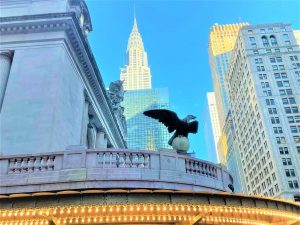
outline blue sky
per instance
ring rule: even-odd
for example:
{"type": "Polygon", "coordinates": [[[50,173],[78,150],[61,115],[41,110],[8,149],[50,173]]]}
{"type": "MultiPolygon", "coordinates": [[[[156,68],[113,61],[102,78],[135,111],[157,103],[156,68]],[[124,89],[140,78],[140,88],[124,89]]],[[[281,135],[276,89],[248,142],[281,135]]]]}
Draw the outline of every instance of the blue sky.
{"type": "MultiPolygon", "coordinates": [[[[300,1],[296,0],[273,1],[269,0],[245,0],[235,1],[223,0],[215,1],[211,0],[203,1],[196,0],[190,1],[186,0],[178,1],[164,0],[146,1],[136,0],[135,4],[138,27],[142,36],[151,69],[153,87],[168,87],[169,91],[171,107],[181,117],[190,114],[196,115],[200,123],[198,135],[190,135],[191,143],[191,151],[195,151],[198,157],[209,160],[216,161],[215,153],[211,152],[211,143],[206,144],[203,125],[208,119],[208,111],[206,93],[212,90],[212,82],[208,60],[208,39],[210,28],[214,23],[223,24],[245,22],[252,24],[275,23],[279,22],[292,24],[293,29],[300,29],[300,1]]],[[[86,0],[90,13],[93,25],[93,29],[88,38],[106,86],[112,81],[119,79],[120,69],[125,63],[125,53],[128,39],[133,23],[133,1],[97,0],[86,0]]]]}

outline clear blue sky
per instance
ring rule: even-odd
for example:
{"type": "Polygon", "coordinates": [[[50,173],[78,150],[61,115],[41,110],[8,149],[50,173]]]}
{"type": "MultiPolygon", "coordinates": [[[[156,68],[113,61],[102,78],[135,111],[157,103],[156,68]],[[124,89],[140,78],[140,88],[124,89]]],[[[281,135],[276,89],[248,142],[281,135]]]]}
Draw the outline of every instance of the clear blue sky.
{"type": "MultiPolygon", "coordinates": [[[[275,23],[280,22],[292,24],[293,29],[300,29],[300,0],[273,1],[269,0],[244,0],[236,1],[222,0],[216,1],[210,0],[204,1],[190,0],[173,1],[169,0],[161,1],[136,1],[136,16],[139,30],[142,36],[145,48],[147,52],[152,74],[153,87],[169,87],[171,107],[182,117],[188,114],[196,115],[200,123],[198,135],[190,135],[191,143],[191,150],[195,151],[200,158],[216,161],[215,154],[208,154],[207,146],[212,146],[211,143],[205,144],[203,123],[208,120],[206,93],[212,90],[212,82],[208,59],[208,39],[210,28],[214,23],[223,24],[242,22],[248,22],[252,24],[275,23]]],[[[93,25],[93,31],[88,38],[106,86],[111,82],[119,79],[120,69],[125,63],[125,53],[128,39],[133,23],[133,1],[97,0],[86,0],[90,13],[93,25]]]]}

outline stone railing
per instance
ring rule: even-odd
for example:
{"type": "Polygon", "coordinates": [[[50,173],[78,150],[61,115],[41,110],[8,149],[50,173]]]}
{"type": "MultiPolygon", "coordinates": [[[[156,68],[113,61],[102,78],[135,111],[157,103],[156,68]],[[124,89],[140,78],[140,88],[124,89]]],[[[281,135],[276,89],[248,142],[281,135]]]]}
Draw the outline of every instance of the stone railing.
{"type": "Polygon", "coordinates": [[[165,149],[154,151],[119,149],[83,149],[73,147],[64,151],[35,154],[4,156],[0,156],[0,194],[27,192],[52,191],[79,189],[83,188],[102,189],[120,188],[129,189],[139,188],[152,189],[187,190],[201,190],[230,191],[227,185],[232,184],[232,178],[223,166],[215,164],[186,155],[180,154],[173,150],[165,149]]]}
{"type": "Polygon", "coordinates": [[[51,156],[43,156],[29,157],[25,157],[21,158],[21,157],[14,158],[10,158],[9,160],[8,173],[28,173],[46,171],[50,170],[54,170],[54,166],[55,156],[53,155],[51,156]]]}
{"type": "Polygon", "coordinates": [[[150,158],[150,154],[130,152],[100,152],[98,153],[97,154],[97,162],[100,167],[107,168],[149,168],[150,158]]]}
{"type": "Polygon", "coordinates": [[[185,162],[186,168],[186,172],[191,174],[195,174],[217,178],[218,176],[218,167],[213,165],[214,164],[209,164],[206,162],[205,162],[198,160],[190,159],[186,159],[185,162]]]}

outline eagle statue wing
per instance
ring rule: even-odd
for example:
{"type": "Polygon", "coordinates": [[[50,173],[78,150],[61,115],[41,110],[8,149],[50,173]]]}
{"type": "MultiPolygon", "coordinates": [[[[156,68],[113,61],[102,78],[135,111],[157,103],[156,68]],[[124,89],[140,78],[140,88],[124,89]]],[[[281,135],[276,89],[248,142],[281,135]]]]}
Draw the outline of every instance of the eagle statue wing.
{"type": "Polygon", "coordinates": [[[176,113],[172,111],[163,109],[158,109],[160,110],[149,110],[142,113],[147,116],[155,119],[164,124],[168,129],[169,133],[170,133],[177,129],[178,125],[180,125],[181,121],[178,117],[176,113]]]}
{"type": "Polygon", "coordinates": [[[192,121],[194,122],[190,122],[188,125],[188,129],[189,133],[197,133],[198,129],[198,121],[192,121]]]}

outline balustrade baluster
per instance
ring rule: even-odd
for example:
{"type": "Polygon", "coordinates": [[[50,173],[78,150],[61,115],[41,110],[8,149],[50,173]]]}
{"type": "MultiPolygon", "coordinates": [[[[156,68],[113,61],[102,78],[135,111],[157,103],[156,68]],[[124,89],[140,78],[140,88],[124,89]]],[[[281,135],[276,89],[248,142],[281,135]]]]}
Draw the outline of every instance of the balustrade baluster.
{"type": "Polygon", "coordinates": [[[15,171],[15,159],[10,159],[9,162],[9,166],[8,173],[14,173],[15,171]]]}
{"type": "Polygon", "coordinates": [[[29,174],[30,173],[34,171],[34,158],[32,157],[30,157],[27,165],[28,169],[29,174]]]}
{"type": "Polygon", "coordinates": [[[138,154],[138,168],[144,168],[144,158],[143,154],[138,154]]]}
{"type": "Polygon", "coordinates": [[[132,167],[137,168],[138,166],[138,157],[136,153],[133,153],[132,156],[132,167]]]}
{"type": "Polygon", "coordinates": [[[118,167],[123,168],[125,168],[126,164],[125,166],[125,160],[126,154],[120,153],[118,155],[119,159],[118,157],[119,161],[118,159],[118,167]]]}
{"type": "Polygon", "coordinates": [[[114,151],[111,155],[111,168],[116,168],[117,166],[117,158],[115,157],[117,157],[115,152],[114,151]]]}
{"type": "Polygon", "coordinates": [[[34,172],[39,172],[41,169],[41,157],[36,157],[34,163],[34,172]]]}
{"type": "Polygon", "coordinates": [[[104,153],[100,152],[101,153],[97,153],[97,161],[98,165],[102,166],[103,168],[104,162],[104,153]]]}
{"type": "Polygon", "coordinates": [[[131,157],[130,153],[126,153],[126,160],[125,158],[126,167],[130,168],[132,166],[131,159],[130,155],[131,157]]]}
{"type": "Polygon", "coordinates": [[[199,174],[200,173],[199,162],[196,162],[196,174],[199,174]]]}
{"type": "Polygon", "coordinates": [[[23,158],[21,164],[21,172],[25,172],[25,174],[28,170],[28,158],[23,158]]]}
{"type": "Polygon", "coordinates": [[[49,156],[47,163],[47,166],[48,170],[54,170],[54,162],[55,156],[49,156]]]}
{"type": "Polygon", "coordinates": [[[15,164],[15,173],[21,173],[21,158],[17,158],[15,164]]]}
{"type": "Polygon", "coordinates": [[[46,171],[47,169],[47,163],[48,157],[47,156],[43,156],[41,160],[41,171],[46,171]]]}
{"type": "Polygon", "coordinates": [[[149,168],[150,164],[149,166],[150,162],[150,156],[147,154],[145,154],[144,164],[145,168],[149,168]]]}
{"type": "Polygon", "coordinates": [[[105,153],[104,156],[104,168],[110,168],[111,158],[111,153],[105,153]]]}

